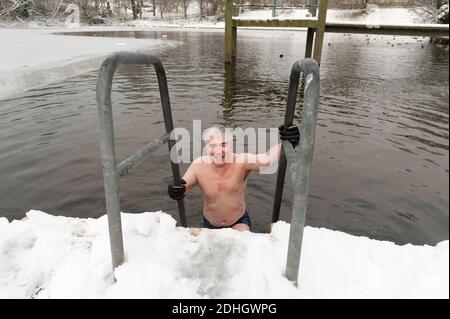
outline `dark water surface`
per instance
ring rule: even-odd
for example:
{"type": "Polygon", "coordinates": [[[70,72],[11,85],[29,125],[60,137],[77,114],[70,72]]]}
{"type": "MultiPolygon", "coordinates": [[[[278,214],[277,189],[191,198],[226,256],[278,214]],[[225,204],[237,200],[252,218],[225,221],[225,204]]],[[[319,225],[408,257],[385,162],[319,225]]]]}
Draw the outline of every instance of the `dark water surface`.
{"type": "MultiPolygon", "coordinates": [[[[449,238],[449,156],[448,47],[440,47],[420,39],[394,37],[329,35],[326,39],[321,69],[322,88],[314,157],[307,224],[400,243],[432,244],[449,238]]],[[[102,175],[98,141],[95,95],[96,72],[90,72],[0,101],[0,215],[12,219],[22,218],[29,209],[36,209],[57,215],[85,217],[98,217],[105,213],[102,175]]],[[[160,38],[165,33],[169,39],[183,42],[178,47],[156,52],[163,61],[167,73],[175,125],[192,130],[192,119],[202,119],[203,129],[215,123],[235,127],[277,127],[282,123],[287,97],[288,80],[292,64],[303,55],[304,32],[240,30],[238,38],[238,60],[234,70],[223,70],[223,32],[116,32],[96,35],[129,37],[160,38]]],[[[154,70],[137,67],[121,67],[115,75],[113,102],[118,160],[123,159],[162,133],[163,122],[154,70]]],[[[166,196],[166,187],[172,176],[165,146],[121,182],[121,200],[123,212],[135,212],[163,210],[178,218],[176,204],[166,196]]],[[[260,175],[254,172],[249,181],[247,204],[257,233],[267,231],[270,220],[276,175],[260,175]]],[[[190,226],[201,226],[201,195],[198,189],[186,201],[188,219],[190,226]]],[[[280,219],[290,220],[289,208],[293,187],[288,180],[280,219]]]]}

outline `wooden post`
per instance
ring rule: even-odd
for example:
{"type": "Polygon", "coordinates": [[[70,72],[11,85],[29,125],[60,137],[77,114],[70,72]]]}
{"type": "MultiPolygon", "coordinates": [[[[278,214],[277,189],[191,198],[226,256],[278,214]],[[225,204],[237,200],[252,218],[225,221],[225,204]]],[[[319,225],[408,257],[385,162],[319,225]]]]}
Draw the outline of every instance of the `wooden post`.
{"type": "Polygon", "coordinates": [[[306,45],[305,52],[305,58],[311,58],[312,56],[312,52],[314,39],[315,29],[313,28],[308,28],[307,33],[306,45]]]}
{"type": "MultiPolygon", "coordinates": [[[[314,38],[315,29],[313,28],[308,28],[305,52],[305,58],[311,58],[312,54],[314,38]]],[[[309,0],[309,5],[312,6],[308,8],[309,13],[312,17],[316,17],[317,15],[317,7],[314,7],[318,4],[318,0],[309,0]]]]}
{"type": "Polygon", "coordinates": [[[322,51],[323,45],[324,37],[326,22],[327,8],[328,4],[328,0],[320,0],[320,6],[318,20],[318,27],[316,31],[315,41],[314,46],[314,52],[313,57],[318,63],[320,65],[322,51]]]}
{"type": "Polygon", "coordinates": [[[236,42],[237,32],[236,28],[233,24],[233,0],[226,0],[225,9],[225,63],[232,63],[233,59],[236,55],[236,42]]]}

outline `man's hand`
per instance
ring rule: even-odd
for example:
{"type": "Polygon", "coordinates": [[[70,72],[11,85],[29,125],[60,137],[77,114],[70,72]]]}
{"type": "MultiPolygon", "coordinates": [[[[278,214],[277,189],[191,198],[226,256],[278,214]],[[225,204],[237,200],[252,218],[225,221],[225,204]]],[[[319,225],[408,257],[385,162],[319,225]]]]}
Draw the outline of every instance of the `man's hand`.
{"type": "Polygon", "coordinates": [[[184,198],[186,191],[186,181],[183,179],[181,179],[181,185],[174,185],[172,184],[168,185],[168,193],[170,197],[171,198],[175,200],[179,200],[183,198],[184,198]]]}
{"type": "Polygon", "coordinates": [[[287,140],[291,143],[294,148],[299,145],[300,135],[299,128],[296,126],[291,126],[287,128],[283,125],[282,124],[279,128],[280,139],[283,140],[287,140]]]}

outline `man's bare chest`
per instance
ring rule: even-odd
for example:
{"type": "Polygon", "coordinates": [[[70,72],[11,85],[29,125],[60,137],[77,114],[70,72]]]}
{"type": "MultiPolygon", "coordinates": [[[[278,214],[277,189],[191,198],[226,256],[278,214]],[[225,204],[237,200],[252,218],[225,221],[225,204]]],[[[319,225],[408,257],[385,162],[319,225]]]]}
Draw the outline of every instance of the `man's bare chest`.
{"type": "Polygon", "coordinates": [[[216,196],[221,194],[225,195],[225,194],[229,195],[241,192],[245,188],[246,182],[246,176],[244,171],[242,167],[235,165],[237,166],[230,167],[224,172],[218,172],[215,170],[207,168],[203,169],[199,175],[198,173],[197,179],[203,192],[205,195],[216,196]]]}

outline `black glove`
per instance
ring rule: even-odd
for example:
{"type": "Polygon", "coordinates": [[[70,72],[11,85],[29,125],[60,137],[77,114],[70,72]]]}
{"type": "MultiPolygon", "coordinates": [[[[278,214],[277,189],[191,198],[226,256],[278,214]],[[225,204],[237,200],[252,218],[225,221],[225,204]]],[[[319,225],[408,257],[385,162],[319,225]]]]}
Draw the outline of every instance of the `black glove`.
{"type": "Polygon", "coordinates": [[[283,125],[282,124],[279,128],[280,139],[283,140],[287,140],[291,143],[294,148],[299,145],[300,135],[299,128],[296,126],[291,126],[287,128],[283,125]]]}
{"type": "Polygon", "coordinates": [[[186,181],[183,179],[181,179],[181,185],[174,185],[172,184],[168,185],[168,193],[170,197],[171,198],[175,200],[179,200],[183,198],[184,198],[186,190],[186,181]]]}

